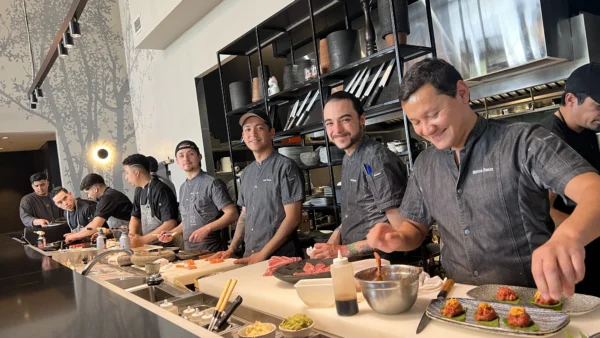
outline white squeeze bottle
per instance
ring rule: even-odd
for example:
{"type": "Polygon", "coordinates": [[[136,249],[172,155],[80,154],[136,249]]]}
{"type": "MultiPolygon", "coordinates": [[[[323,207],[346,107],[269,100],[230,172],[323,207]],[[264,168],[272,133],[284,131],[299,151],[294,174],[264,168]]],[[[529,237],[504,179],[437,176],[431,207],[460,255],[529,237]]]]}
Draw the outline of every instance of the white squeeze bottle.
{"type": "Polygon", "coordinates": [[[338,251],[338,257],[333,260],[333,264],[331,267],[332,280],[337,313],[341,316],[351,316],[358,313],[358,306],[355,283],[353,269],[352,265],[349,263],[347,258],[342,256],[340,251],[338,251]]]}

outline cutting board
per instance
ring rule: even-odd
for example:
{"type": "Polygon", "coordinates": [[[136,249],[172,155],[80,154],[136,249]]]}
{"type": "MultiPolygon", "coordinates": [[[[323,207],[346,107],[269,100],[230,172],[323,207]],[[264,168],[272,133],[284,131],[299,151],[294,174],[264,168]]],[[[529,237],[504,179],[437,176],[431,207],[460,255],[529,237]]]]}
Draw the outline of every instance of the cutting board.
{"type": "Polygon", "coordinates": [[[236,259],[227,259],[221,263],[213,264],[203,259],[201,260],[195,260],[195,262],[197,269],[189,270],[182,268],[177,268],[175,265],[184,263],[180,261],[173,262],[173,266],[169,269],[161,273],[161,274],[165,281],[173,284],[177,281],[183,283],[184,285],[193,284],[196,278],[216,273],[223,272],[239,268],[246,265],[237,265],[233,263],[236,259]]]}

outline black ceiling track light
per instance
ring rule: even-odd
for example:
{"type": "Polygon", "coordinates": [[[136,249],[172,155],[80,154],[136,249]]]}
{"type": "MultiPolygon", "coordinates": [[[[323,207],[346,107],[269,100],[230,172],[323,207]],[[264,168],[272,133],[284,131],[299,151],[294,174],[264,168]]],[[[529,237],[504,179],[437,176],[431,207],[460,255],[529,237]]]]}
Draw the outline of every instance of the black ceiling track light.
{"type": "Polygon", "coordinates": [[[80,26],[78,20],[74,17],[69,23],[69,32],[72,37],[77,38],[81,37],[81,33],[80,26]]]}
{"type": "MultiPolygon", "coordinates": [[[[87,4],[88,0],[73,0],[65,18],[56,35],[41,65],[39,70],[36,74],[32,56],[32,71],[33,81],[27,93],[29,100],[29,109],[36,109],[39,99],[44,97],[41,87],[43,82],[50,71],[57,57],[68,57],[68,49],[74,48],[74,38],[81,38],[81,32],[79,20],[84,9],[87,4]]],[[[33,56],[29,31],[29,27],[25,1],[23,0],[23,5],[28,36],[30,44],[30,54],[33,56]]]]}
{"type": "Polygon", "coordinates": [[[73,38],[69,32],[67,31],[66,30],[63,34],[63,40],[62,40],[64,47],[69,48],[67,49],[73,48],[75,47],[73,38]]]}
{"type": "Polygon", "coordinates": [[[64,46],[62,42],[58,45],[57,50],[57,52],[59,57],[67,57],[68,55],[68,50],[65,45],[64,46]]]}

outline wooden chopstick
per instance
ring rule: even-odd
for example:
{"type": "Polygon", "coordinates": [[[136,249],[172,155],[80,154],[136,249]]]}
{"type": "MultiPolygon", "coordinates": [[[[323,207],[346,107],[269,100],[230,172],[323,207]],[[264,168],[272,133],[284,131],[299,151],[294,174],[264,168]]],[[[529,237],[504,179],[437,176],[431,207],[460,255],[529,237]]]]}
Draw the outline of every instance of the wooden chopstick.
{"type": "Polygon", "coordinates": [[[216,312],[218,312],[218,310],[223,302],[226,294],[232,282],[232,280],[231,278],[227,280],[226,285],[221,294],[217,304],[216,307],[216,312]]]}
{"type": "Polygon", "coordinates": [[[229,300],[234,289],[237,283],[237,280],[235,279],[234,278],[227,292],[223,302],[222,303],[220,308],[218,308],[218,312],[223,312],[226,306],[229,302],[229,300]]]}

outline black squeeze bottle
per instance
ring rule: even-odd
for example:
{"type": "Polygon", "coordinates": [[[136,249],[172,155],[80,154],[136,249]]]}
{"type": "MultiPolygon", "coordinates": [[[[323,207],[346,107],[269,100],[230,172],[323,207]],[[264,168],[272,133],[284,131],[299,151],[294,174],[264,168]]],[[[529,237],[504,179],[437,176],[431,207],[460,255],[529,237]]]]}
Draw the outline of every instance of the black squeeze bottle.
{"type": "Polygon", "coordinates": [[[331,267],[332,280],[337,313],[341,316],[351,316],[358,313],[358,305],[356,291],[353,268],[346,257],[342,257],[340,251],[338,251],[338,257],[333,260],[333,264],[331,267]]]}

